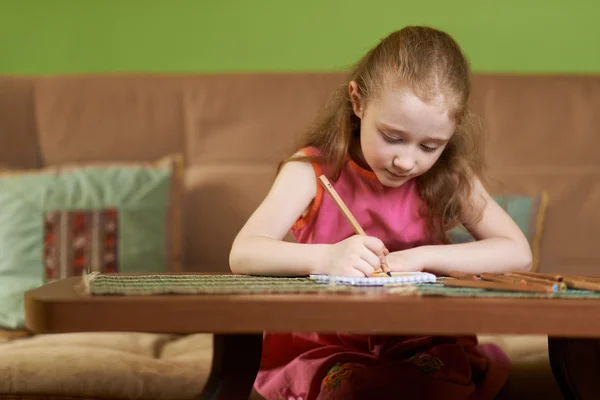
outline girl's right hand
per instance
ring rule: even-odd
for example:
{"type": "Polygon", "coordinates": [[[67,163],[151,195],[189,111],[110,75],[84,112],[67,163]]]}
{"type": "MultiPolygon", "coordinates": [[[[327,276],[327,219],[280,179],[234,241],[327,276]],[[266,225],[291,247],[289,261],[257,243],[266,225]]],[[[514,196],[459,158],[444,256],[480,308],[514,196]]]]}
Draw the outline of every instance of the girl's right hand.
{"type": "Polygon", "coordinates": [[[338,276],[365,277],[371,276],[376,270],[380,269],[382,263],[385,259],[385,256],[389,253],[380,239],[370,236],[354,235],[329,247],[325,260],[324,271],[331,275],[338,276]]]}

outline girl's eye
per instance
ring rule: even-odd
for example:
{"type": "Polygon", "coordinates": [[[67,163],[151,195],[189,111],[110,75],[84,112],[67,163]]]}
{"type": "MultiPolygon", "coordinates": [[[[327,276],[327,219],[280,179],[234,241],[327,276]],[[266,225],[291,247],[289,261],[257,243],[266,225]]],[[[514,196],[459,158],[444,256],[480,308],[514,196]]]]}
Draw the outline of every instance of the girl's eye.
{"type": "Polygon", "coordinates": [[[386,142],[393,143],[399,143],[403,141],[403,139],[402,138],[394,137],[390,136],[386,134],[382,134],[383,137],[386,142]]]}
{"type": "Polygon", "coordinates": [[[422,149],[426,152],[433,152],[437,150],[438,149],[434,147],[424,146],[426,145],[421,145],[422,149]]]}

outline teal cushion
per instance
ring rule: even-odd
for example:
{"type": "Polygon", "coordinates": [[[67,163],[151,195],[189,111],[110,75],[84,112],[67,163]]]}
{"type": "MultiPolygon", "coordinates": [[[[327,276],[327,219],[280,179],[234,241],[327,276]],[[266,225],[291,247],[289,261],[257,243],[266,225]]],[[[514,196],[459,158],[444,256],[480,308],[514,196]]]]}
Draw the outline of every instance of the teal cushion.
{"type": "MultiPolygon", "coordinates": [[[[537,271],[539,264],[539,243],[541,239],[542,229],[547,203],[547,193],[544,192],[534,196],[493,196],[494,200],[508,213],[519,227],[527,238],[532,249],[533,257],[532,270],[537,271]]],[[[449,231],[450,241],[453,243],[462,243],[471,242],[475,240],[471,234],[461,225],[449,231]]]]}
{"type": "Polygon", "coordinates": [[[173,169],[131,165],[59,169],[0,175],[0,327],[14,329],[24,327],[24,292],[54,279],[75,275],[98,268],[103,271],[134,272],[162,272],[166,270],[167,260],[169,197],[173,169]]]}

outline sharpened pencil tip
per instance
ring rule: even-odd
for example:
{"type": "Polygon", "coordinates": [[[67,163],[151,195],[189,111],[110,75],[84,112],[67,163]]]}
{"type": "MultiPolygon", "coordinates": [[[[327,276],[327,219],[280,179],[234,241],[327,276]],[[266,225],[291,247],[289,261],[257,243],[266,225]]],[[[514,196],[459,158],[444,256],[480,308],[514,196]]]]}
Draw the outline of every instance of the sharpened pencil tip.
{"type": "Polygon", "coordinates": [[[391,272],[388,271],[388,272],[385,273],[390,277],[392,277],[391,272]]]}

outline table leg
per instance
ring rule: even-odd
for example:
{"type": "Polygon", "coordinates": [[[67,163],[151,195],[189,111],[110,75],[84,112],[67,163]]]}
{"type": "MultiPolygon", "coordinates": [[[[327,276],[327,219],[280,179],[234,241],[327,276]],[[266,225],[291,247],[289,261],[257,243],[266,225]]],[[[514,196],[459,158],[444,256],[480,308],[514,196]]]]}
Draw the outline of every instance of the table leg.
{"type": "Polygon", "coordinates": [[[251,392],[261,361],[263,334],[214,334],[213,341],[213,360],[209,378],[200,398],[202,400],[247,400],[251,392]]]}
{"type": "Polygon", "coordinates": [[[580,400],[597,399],[600,392],[600,339],[584,339],[562,338],[548,337],[548,345],[550,362],[553,374],[561,390],[565,400],[580,400]]]}

